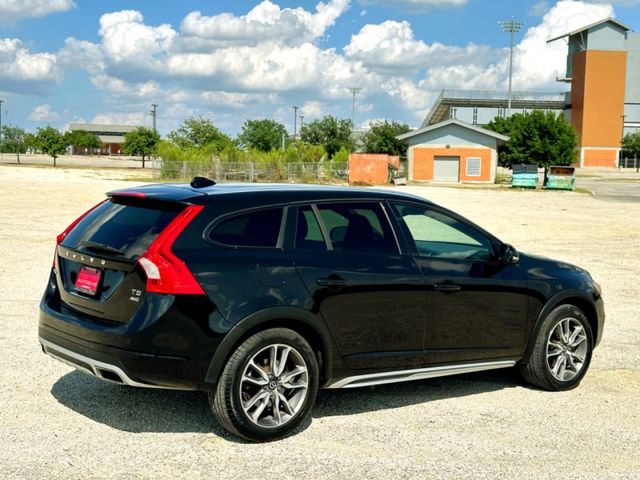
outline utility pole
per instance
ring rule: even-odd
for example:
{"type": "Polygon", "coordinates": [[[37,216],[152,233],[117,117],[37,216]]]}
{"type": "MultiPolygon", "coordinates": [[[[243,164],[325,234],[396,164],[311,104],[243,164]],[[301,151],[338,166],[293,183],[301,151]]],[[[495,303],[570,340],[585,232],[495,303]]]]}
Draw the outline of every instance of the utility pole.
{"type": "Polygon", "coordinates": [[[362,88],[358,87],[351,87],[347,89],[352,95],[353,100],[352,101],[352,129],[355,130],[355,103],[356,95],[362,91],[362,88]]]}
{"type": "Polygon", "coordinates": [[[3,158],[2,143],[2,103],[5,101],[1,99],[0,100],[0,160],[4,159],[3,158]]]}
{"type": "Polygon", "coordinates": [[[157,110],[158,104],[152,104],[151,117],[152,115],[153,123],[153,131],[156,132],[157,132],[156,123],[157,114],[157,110]]]}
{"type": "Polygon", "coordinates": [[[508,91],[508,99],[507,118],[510,117],[511,112],[512,92],[512,74],[513,54],[514,34],[518,32],[524,24],[524,22],[512,20],[507,21],[500,21],[498,22],[504,32],[510,33],[510,45],[509,68],[508,91]]]}
{"type": "Polygon", "coordinates": [[[294,112],[294,130],[293,137],[294,141],[295,141],[297,134],[297,112],[299,108],[298,106],[293,106],[294,112]]]}

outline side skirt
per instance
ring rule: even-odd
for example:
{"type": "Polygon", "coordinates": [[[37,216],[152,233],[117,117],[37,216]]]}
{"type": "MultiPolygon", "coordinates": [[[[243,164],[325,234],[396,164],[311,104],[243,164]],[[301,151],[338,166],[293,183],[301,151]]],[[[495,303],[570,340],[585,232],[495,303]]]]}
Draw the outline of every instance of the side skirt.
{"type": "Polygon", "coordinates": [[[514,367],[517,361],[509,360],[502,361],[495,361],[466,364],[442,366],[387,372],[360,375],[343,378],[325,387],[329,389],[348,388],[352,388],[392,383],[410,381],[454,375],[496,369],[514,367]]]}

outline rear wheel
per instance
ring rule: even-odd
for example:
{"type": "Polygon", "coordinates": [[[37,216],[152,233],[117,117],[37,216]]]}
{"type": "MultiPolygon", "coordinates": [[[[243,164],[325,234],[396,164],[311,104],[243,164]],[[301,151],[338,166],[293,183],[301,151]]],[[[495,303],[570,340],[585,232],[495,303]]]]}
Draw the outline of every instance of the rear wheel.
{"type": "Polygon", "coordinates": [[[289,434],[309,416],[317,394],[319,377],[317,361],[313,350],[304,338],[292,330],[280,328],[275,328],[256,333],[242,343],[232,355],[225,367],[216,388],[210,392],[209,399],[213,412],[224,428],[230,432],[253,441],[266,441],[279,439],[289,434]]]}
{"type": "Polygon", "coordinates": [[[589,366],[592,354],[593,344],[593,336],[591,327],[585,315],[578,307],[571,305],[561,305],[553,310],[543,322],[530,357],[526,363],[521,366],[521,371],[525,379],[534,385],[547,390],[566,390],[576,387],[585,375],[589,366]]]}

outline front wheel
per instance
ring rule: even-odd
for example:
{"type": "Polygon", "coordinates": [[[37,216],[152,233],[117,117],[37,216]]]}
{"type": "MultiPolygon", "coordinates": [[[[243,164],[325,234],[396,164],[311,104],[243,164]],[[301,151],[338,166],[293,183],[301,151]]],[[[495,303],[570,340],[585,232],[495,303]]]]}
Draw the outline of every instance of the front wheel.
{"type": "Polygon", "coordinates": [[[209,399],[212,409],[222,426],[230,432],[253,441],[266,441],[279,439],[289,434],[309,416],[317,394],[319,378],[317,361],[313,350],[304,338],[292,330],[281,328],[273,328],[256,333],[243,342],[232,355],[225,367],[216,388],[210,392],[209,399]]]}
{"type": "Polygon", "coordinates": [[[572,389],[578,385],[588,370],[593,350],[593,336],[591,326],[583,312],[578,307],[571,305],[561,305],[553,310],[543,322],[536,338],[533,350],[528,360],[520,368],[522,374],[528,382],[543,389],[555,391],[572,389]]]}

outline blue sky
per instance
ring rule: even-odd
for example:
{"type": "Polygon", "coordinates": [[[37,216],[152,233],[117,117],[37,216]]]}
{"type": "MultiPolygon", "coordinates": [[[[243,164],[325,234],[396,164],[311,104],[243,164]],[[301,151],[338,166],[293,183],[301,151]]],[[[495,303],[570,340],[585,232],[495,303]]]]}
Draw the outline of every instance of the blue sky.
{"type": "Polygon", "coordinates": [[[604,3],[567,0],[342,0],[306,1],[274,0],[255,1],[153,0],[124,1],[66,0],[0,0],[0,93],[3,121],[32,130],[49,124],[64,130],[70,122],[120,123],[150,126],[151,103],[158,104],[158,129],[165,135],[188,117],[207,116],[221,129],[234,137],[246,119],[274,118],[293,130],[293,105],[299,105],[305,122],[330,114],[348,119],[351,115],[350,86],[363,88],[357,99],[356,124],[360,127],[384,118],[418,125],[442,88],[495,90],[506,89],[509,39],[496,22],[513,18],[526,24],[516,37],[513,90],[562,91],[567,87],[554,81],[565,72],[566,45],[561,41],[546,45],[547,39],[612,15],[635,31],[640,27],[640,0],[614,0],[604,3]]]}

